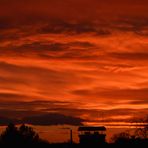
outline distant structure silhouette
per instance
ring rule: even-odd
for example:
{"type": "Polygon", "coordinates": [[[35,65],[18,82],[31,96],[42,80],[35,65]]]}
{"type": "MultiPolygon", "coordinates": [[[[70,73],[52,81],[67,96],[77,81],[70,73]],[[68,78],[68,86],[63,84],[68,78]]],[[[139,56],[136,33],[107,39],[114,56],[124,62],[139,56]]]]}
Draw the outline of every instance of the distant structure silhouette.
{"type": "Polygon", "coordinates": [[[136,133],[131,135],[128,131],[124,132],[114,135],[112,139],[113,140],[110,144],[105,141],[106,135],[106,128],[102,126],[103,127],[99,127],[83,126],[78,128],[79,136],[80,143],[78,144],[73,142],[72,133],[72,129],[70,128],[65,128],[70,130],[70,141],[62,143],[49,143],[48,141],[44,140],[39,137],[38,133],[35,132],[33,128],[24,124],[20,126],[16,126],[13,124],[9,124],[6,128],[1,134],[0,132],[0,148],[10,147],[21,148],[34,147],[61,148],[81,148],[86,147],[84,148],[91,147],[95,148],[100,147],[127,147],[138,147],[143,148],[148,147],[148,130],[147,126],[141,129],[138,129],[138,133],[134,132],[136,133]]]}
{"type": "Polygon", "coordinates": [[[79,127],[78,130],[79,134],[79,138],[80,144],[92,145],[96,144],[95,145],[101,144],[105,144],[106,132],[106,128],[103,126],[99,127],[95,127],[89,126],[90,127],[86,126],[81,126],[83,127],[79,127]]]}

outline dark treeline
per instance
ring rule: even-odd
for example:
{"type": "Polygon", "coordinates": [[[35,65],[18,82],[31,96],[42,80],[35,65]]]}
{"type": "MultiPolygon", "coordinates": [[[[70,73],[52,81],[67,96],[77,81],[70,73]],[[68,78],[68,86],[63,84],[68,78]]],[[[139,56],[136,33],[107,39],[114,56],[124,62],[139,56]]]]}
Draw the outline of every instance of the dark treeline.
{"type": "Polygon", "coordinates": [[[87,144],[77,144],[68,142],[66,143],[56,144],[52,144],[40,138],[38,134],[30,127],[23,124],[19,127],[17,127],[13,124],[9,124],[3,132],[1,133],[0,138],[0,147],[21,147],[19,148],[26,147],[49,147],[58,148],[56,147],[63,148],[72,148],[91,147],[114,147],[137,147],[137,146],[142,148],[143,147],[148,147],[148,127],[142,128],[137,129],[134,135],[131,135],[127,132],[120,133],[113,136],[112,139],[112,143],[107,143],[107,142],[100,144],[92,144],[91,142],[91,145],[87,144]]]}

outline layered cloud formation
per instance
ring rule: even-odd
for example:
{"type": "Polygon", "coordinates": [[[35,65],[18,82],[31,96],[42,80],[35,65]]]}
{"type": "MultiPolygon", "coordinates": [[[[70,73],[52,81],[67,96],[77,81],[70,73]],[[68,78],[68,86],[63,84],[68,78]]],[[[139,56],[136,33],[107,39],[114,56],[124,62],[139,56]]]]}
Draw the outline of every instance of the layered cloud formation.
{"type": "Polygon", "coordinates": [[[105,121],[124,121],[128,122],[134,118],[138,118],[148,114],[148,19],[147,15],[148,11],[148,4],[146,0],[137,1],[129,0],[122,1],[112,0],[105,1],[101,0],[64,0],[60,1],[56,0],[44,1],[32,1],[29,3],[14,0],[13,3],[6,1],[1,1],[0,26],[0,115],[13,116],[18,118],[23,117],[28,113],[32,115],[41,115],[47,113],[60,113],[81,118],[90,121],[105,121]]]}

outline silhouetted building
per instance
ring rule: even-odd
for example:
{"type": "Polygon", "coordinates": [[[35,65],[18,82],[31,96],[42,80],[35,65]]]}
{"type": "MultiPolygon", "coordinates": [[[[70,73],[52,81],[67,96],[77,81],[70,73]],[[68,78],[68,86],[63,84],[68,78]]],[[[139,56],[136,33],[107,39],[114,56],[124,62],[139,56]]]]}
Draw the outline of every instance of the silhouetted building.
{"type": "Polygon", "coordinates": [[[81,126],[83,127],[79,127],[78,130],[79,134],[79,138],[80,144],[97,144],[95,145],[100,144],[104,144],[105,142],[106,132],[106,128],[104,126],[100,127],[95,127],[81,126]]]}

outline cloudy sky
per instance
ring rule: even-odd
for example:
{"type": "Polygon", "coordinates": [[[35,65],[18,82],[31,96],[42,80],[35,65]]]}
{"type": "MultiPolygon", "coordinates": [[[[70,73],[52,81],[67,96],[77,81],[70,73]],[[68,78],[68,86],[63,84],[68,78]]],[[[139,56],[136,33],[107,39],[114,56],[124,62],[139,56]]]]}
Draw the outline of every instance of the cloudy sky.
{"type": "Polygon", "coordinates": [[[27,114],[32,115],[36,115],[48,113],[57,113],[77,117],[91,121],[113,121],[117,122],[124,121],[128,122],[134,118],[140,118],[148,115],[148,14],[148,4],[147,0],[59,0],[31,0],[28,2],[21,0],[0,0],[0,116],[13,117],[23,117],[27,114]]]}

